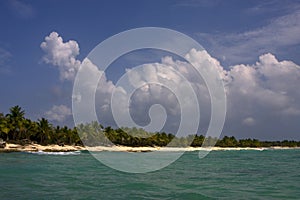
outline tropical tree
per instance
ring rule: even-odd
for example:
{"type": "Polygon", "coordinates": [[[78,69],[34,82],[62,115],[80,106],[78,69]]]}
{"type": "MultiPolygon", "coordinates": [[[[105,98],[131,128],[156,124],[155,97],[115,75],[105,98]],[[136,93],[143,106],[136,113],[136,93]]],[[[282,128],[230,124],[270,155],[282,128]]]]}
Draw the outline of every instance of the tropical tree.
{"type": "Polygon", "coordinates": [[[39,120],[38,121],[38,131],[37,138],[41,144],[49,144],[47,143],[52,142],[51,139],[52,134],[53,134],[52,130],[52,126],[47,119],[43,118],[39,120]]]}
{"type": "Polygon", "coordinates": [[[223,139],[218,141],[216,145],[222,147],[234,147],[238,146],[238,141],[234,138],[236,137],[231,136],[233,137],[224,136],[223,139]]]}
{"type": "Polygon", "coordinates": [[[25,131],[24,123],[25,117],[24,119],[25,111],[18,105],[11,108],[10,109],[10,113],[6,116],[8,119],[8,123],[10,123],[10,130],[12,137],[11,139],[13,140],[17,140],[15,139],[20,138],[21,134],[25,131]]]}
{"type": "Polygon", "coordinates": [[[25,129],[24,137],[29,140],[34,140],[36,135],[38,131],[38,123],[34,121],[32,121],[29,119],[25,119],[24,125],[25,129]]]}
{"type": "Polygon", "coordinates": [[[8,140],[8,135],[10,131],[10,123],[8,123],[8,119],[2,114],[4,113],[0,113],[0,138],[8,140]]]}
{"type": "Polygon", "coordinates": [[[199,147],[202,146],[203,142],[205,138],[203,135],[196,135],[191,145],[191,146],[195,147],[199,147]]]}

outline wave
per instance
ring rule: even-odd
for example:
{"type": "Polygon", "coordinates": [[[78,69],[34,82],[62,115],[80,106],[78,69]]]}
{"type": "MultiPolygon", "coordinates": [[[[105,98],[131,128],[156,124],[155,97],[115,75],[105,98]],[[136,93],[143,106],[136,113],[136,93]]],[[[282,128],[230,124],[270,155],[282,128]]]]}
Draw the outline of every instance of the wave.
{"type": "Polygon", "coordinates": [[[31,154],[42,155],[78,155],[82,152],[81,151],[77,151],[61,152],[48,152],[42,151],[39,151],[35,152],[27,152],[31,154]]]}
{"type": "Polygon", "coordinates": [[[216,147],[129,147],[123,146],[105,147],[100,146],[96,147],[86,147],[87,151],[95,153],[96,152],[183,152],[204,151],[249,151],[247,150],[254,151],[263,151],[268,150],[274,148],[244,148],[234,147],[230,148],[216,147]]]}

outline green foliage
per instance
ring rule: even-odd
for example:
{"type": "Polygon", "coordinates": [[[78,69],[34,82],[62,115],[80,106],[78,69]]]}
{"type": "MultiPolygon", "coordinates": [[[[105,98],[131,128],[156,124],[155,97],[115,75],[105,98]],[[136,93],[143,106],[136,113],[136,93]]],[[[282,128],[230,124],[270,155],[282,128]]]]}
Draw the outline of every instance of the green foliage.
{"type": "Polygon", "coordinates": [[[224,136],[222,140],[218,140],[217,144],[216,145],[220,147],[237,147],[239,146],[239,142],[234,138],[236,137],[231,136],[233,137],[224,136]]]}
{"type": "Polygon", "coordinates": [[[0,138],[1,138],[9,142],[23,144],[32,142],[41,144],[45,145],[50,144],[71,144],[69,145],[75,144],[80,145],[82,144],[80,139],[75,128],[74,129],[70,129],[66,126],[62,128],[59,127],[53,128],[52,124],[50,124],[48,120],[44,118],[40,119],[36,122],[29,119],[25,118],[25,111],[19,106],[15,106],[10,108],[10,112],[6,115],[0,114],[0,138]]]}

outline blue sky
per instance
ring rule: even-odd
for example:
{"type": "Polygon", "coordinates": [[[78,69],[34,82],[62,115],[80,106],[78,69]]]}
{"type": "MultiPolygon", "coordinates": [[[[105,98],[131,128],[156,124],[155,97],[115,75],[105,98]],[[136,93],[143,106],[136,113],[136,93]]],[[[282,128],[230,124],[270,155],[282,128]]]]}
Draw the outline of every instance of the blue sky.
{"type": "MultiPolygon", "coordinates": [[[[123,31],[134,28],[151,26],[168,28],[176,30],[186,34],[200,43],[207,51],[210,56],[216,59],[225,70],[233,69],[231,75],[236,81],[240,76],[242,81],[237,83],[230,82],[228,114],[223,134],[241,137],[253,137],[265,139],[300,139],[300,128],[298,124],[300,117],[299,107],[300,97],[297,86],[300,82],[296,77],[290,77],[286,74],[281,75],[285,70],[270,70],[266,66],[256,73],[264,76],[269,82],[253,79],[259,84],[258,88],[249,88],[251,81],[245,82],[249,69],[257,69],[274,56],[279,63],[273,62],[274,66],[286,66],[281,61],[290,61],[296,66],[300,65],[300,3],[296,1],[171,1],[22,1],[11,1],[5,0],[0,2],[0,82],[1,86],[0,111],[6,113],[10,107],[18,104],[27,111],[27,116],[34,119],[46,116],[51,118],[54,124],[65,124],[72,125],[72,117],[70,113],[73,81],[61,80],[58,67],[50,63],[46,63],[44,59],[46,52],[39,46],[51,32],[57,32],[65,43],[73,39],[78,45],[80,53],[74,57],[81,62],[93,48],[100,42],[111,36],[123,31]],[[236,92],[244,90],[254,92],[249,96],[236,92]],[[269,99],[283,99],[279,102],[269,102],[269,99]],[[249,68],[238,67],[242,63],[249,68]],[[267,54],[273,56],[258,57],[267,54]],[[263,99],[264,94],[271,94],[263,99]],[[278,110],[279,115],[272,113],[278,110]],[[281,86],[276,83],[286,83],[281,86]],[[259,61],[262,65],[255,65],[259,61]]],[[[130,65],[146,62],[155,62],[168,54],[150,52],[126,56],[117,61],[107,75],[108,79],[114,80],[130,65]],[[119,66],[121,70],[113,70],[119,66]]],[[[296,74],[293,70],[289,74],[296,74]]]]}

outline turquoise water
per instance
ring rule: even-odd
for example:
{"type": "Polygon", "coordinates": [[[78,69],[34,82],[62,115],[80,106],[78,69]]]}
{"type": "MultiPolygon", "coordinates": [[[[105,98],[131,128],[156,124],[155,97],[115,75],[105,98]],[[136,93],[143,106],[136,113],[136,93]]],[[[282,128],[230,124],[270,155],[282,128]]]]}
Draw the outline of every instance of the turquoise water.
{"type": "Polygon", "coordinates": [[[1,190],[0,199],[126,199],[300,199],[300,150],[273,150],[257,151],[249,150],[247,151],[213,151],[203,159],[198,159],[198,152],[187,152],[176,162],[161,170],[144,174],[130,174],[117,171],[104,166],[87,152],[76,153],[72,155],[42,155],[26,153],[0,153],[0,186],[1,190]]]}

